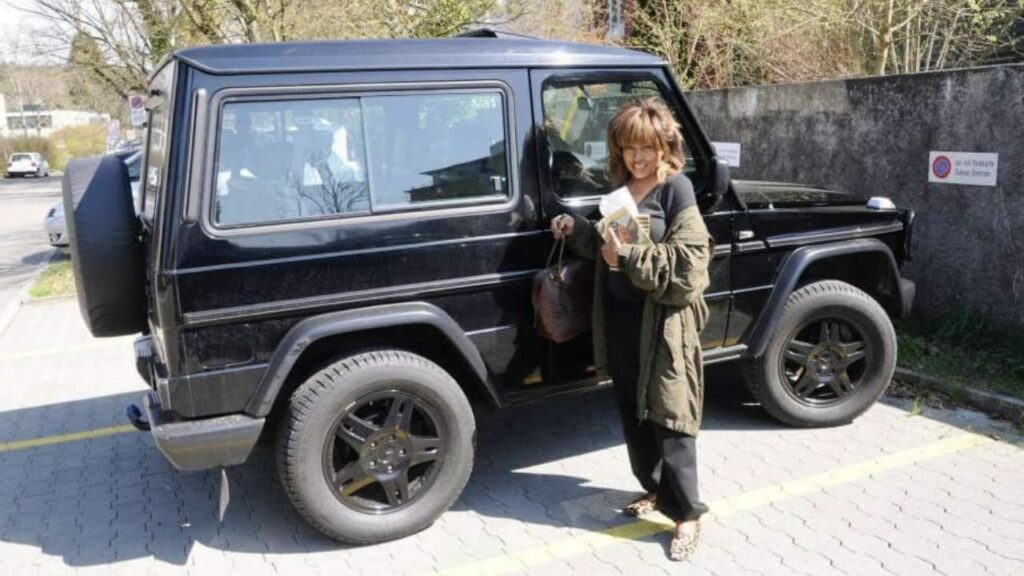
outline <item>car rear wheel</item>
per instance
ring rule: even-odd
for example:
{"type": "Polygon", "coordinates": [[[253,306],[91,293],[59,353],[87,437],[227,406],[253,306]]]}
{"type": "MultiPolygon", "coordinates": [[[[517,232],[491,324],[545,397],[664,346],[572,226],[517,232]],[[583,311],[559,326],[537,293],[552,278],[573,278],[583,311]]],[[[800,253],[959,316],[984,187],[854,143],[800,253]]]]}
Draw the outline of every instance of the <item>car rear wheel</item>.
{"type": "Polygon", "coordinates": [[[782,422],[800,427],[829,426],[848,423],[867,410],[884,394],[895,370],[897,345],[895,331],[883,308],[870,296],[852,285],[838,281],[820,281],[801,288],[790,296],[764,355],[748,362],[745,368],[745,380],[751,392],[767,411],[782,422]]]}
{"type": "Polygon", "coordinates": [[[350,543],[367,544],[399,538],[423,530],[452,505],[467,483],[473,464],[474,417],[466,396],[449,374],[428,359],[405,351],[388,350],[362,353],[339,360],[307,379],[292,395],[279,432],[277,451],[278,471],[283,488],[300,514],[313,526],[331,538],[350,543]]]}

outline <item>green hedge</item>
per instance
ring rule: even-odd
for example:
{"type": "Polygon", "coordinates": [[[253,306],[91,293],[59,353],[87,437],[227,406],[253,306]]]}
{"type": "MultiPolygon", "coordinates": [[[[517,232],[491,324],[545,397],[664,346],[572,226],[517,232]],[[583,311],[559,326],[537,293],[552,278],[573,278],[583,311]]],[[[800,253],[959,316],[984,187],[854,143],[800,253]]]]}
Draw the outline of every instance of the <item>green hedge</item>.
{"type": "Polygon", "coordinates": [[[5,166],[11,155],[16,152],[34,152],[42,154],[51,164],[51,169],[56,169],[52,167],[52,160],[54,156],[54,144],[49,138],[31,137],[18,137],[0,138],[0,158],[5,166]]]}
{"type": "Polygon", "coordinates": [[[50,138],[55,153],[49,157],[52,170],[63,170],[69,160],[73,158],[79,158],[100,155],[106,153],[106,130],[105,126],[97,124],[84,125],[67,127],[55,132],[50,138]]]}
{"type": "Polygon", "coordinates": [[[104,154],[106,150],[106,127],[97,123],[64,128],[52,134],[49,138],[35,137],[18,137],[0,138],[0,157],[5,164],[13,152],[34,152],[42,154],[49,162],[51,171],[62,171],[70,159],[104,154]]]}

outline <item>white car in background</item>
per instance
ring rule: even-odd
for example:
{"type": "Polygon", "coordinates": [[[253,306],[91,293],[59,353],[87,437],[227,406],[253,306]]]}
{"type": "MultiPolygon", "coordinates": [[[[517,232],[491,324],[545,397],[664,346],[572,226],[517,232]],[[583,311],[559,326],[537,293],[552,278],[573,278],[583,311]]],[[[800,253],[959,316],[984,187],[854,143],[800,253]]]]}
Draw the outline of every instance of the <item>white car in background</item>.
{"type": "Polygon", "coordinates": [[[45,176],[49,176],[49,164],[41,154],[29,152],[12,153],[5,171],[5,178],[11,178],[17,176],[25,176],[32,175],[36,177],[45,176]]]}
{"type": "MultiPolygon", "coordinates": [[[[59,247],[69,246],[66,231],[66,225],[63,198],[52,205],[44,220],[44,229],[52,246],[59,247]]],[[[137,213],[139,209],[138,203],[139,197],[139,185],[141,165],[141,151],[117,154],[123,160],[127,167],[134,207],[137,213]]]]}

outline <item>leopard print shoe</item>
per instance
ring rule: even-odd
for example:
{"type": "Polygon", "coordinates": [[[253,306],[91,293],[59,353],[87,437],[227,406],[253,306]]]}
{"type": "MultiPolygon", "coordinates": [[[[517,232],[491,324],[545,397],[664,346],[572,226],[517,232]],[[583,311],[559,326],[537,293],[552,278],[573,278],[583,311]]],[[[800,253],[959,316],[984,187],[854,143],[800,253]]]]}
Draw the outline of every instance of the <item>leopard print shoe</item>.
{"type": "Polygon", "coordinates": [[[698,520],[692,536],[687,534],[679,535],[674,535],[671,541],[669,551],[670,558],[674,561],[684,561],[688,560],[695,554],[700,540],[701,530],[701,524],[698,520]]]}
{"type": "Polygon", "coordinates": [[[624,507],[623,512],[627,517],[640,517],[652,513],[656,508],[656,495],[648,493],[643,495],[624,507]]]}

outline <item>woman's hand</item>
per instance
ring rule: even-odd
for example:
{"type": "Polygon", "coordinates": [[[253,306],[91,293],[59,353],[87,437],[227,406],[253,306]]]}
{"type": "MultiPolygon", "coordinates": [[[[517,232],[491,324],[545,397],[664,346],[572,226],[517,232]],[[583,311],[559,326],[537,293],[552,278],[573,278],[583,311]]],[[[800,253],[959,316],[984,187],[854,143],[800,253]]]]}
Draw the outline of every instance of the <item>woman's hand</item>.
{"type": "Polygon", "coordinates": [[[555,239],[560,240],[571,236],[574,230],[574,220],[572,216],[566,214],[562,214],[552,219],[551,224],[551,230],[555,239]]]}

